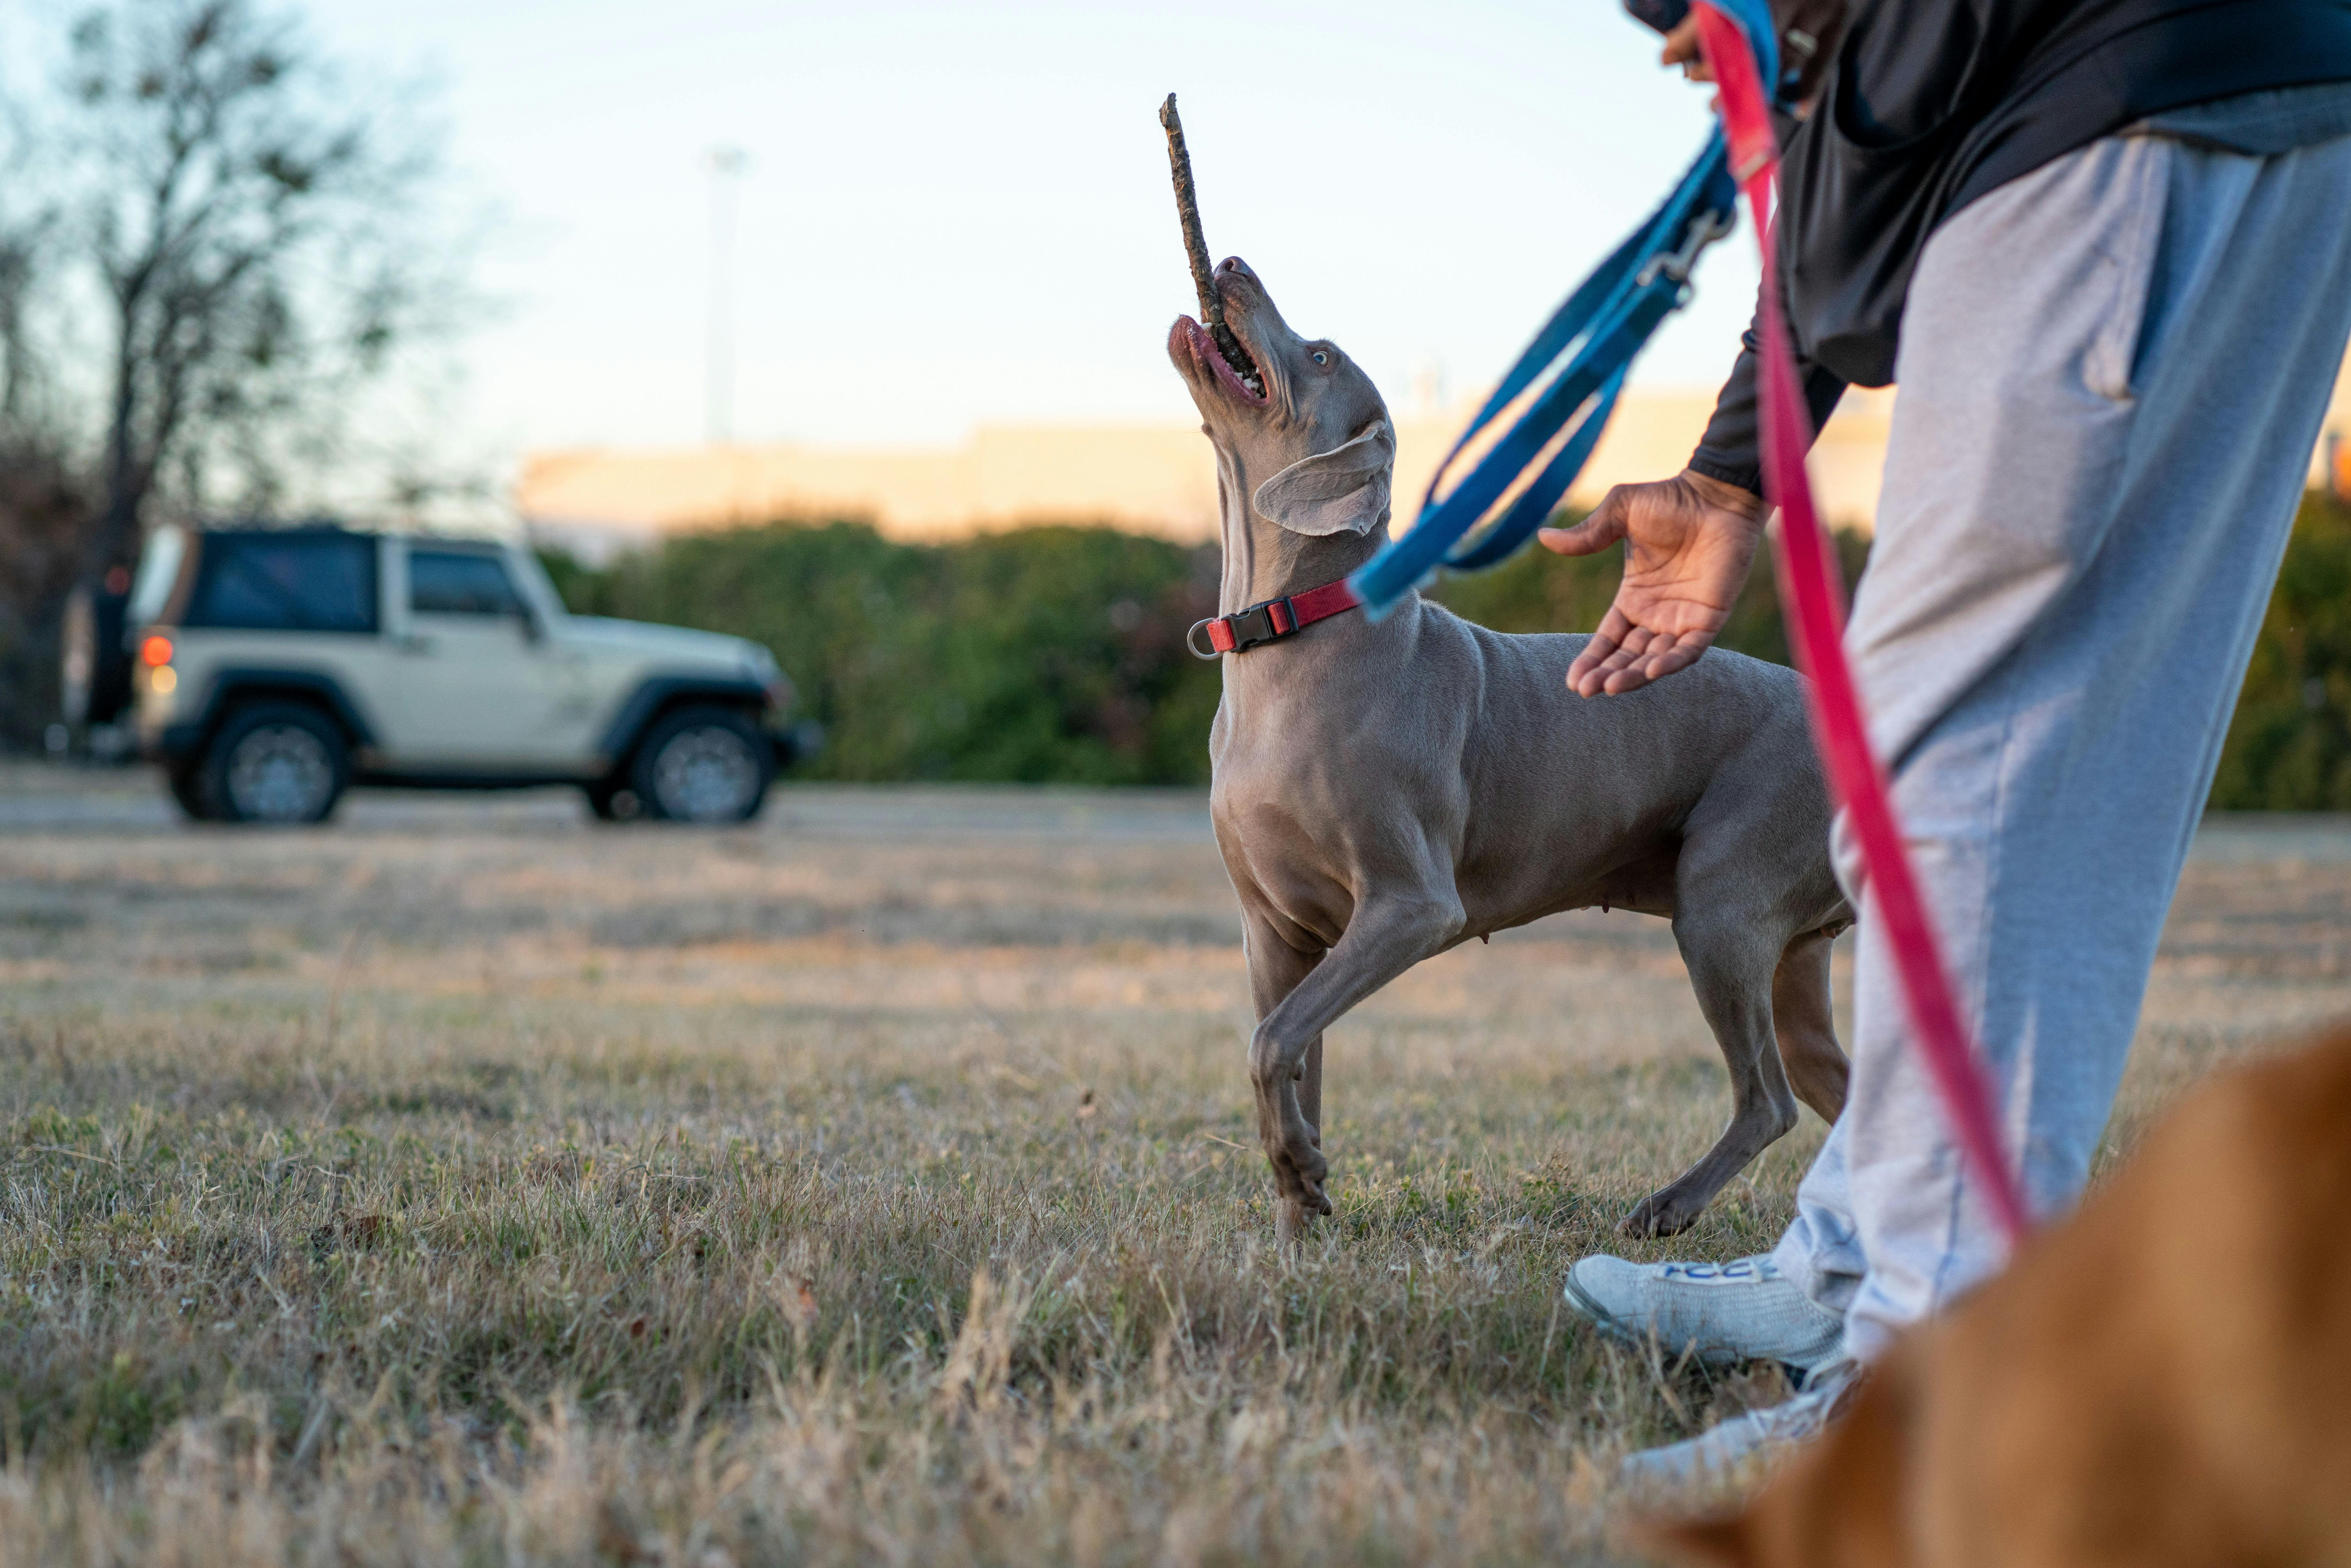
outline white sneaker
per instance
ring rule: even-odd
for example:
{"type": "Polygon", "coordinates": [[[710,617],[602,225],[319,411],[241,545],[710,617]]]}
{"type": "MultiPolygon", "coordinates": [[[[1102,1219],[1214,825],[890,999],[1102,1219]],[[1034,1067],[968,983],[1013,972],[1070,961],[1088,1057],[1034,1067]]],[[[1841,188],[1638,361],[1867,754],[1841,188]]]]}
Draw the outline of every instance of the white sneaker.
{"type": "Polygon", "coordinates": [[[1792,1281],[1783,1279],[1767,1255],[1721,1264],[1682,1262],[1639,1264],[1604,1254],[1580,1259],[1568,1272],[1563,1291],[1568,1307],[1604,1333],[1632,1342],[1654,1339],[1668,1358],[1692,1352],[1704,1364],[1723,1364],[1746,1360],[1776,1360],[1806,1374],[1836,1357],[1843,1340],[1844,1318],[1815,1304],[1792,1281]]]}
{"type": "Polygon", "coordinates": [[[1723,1421],[1696,1437],[1676,1444],[1635,1452],[1620,1460],[1615,1476],[1620,1483],[1634,1486],[1679,1487],[1720,1479],[1750,1460],[1767,1456],[1772,1449],[1807,1441],[1818,1436],[1859,1385],[1862,1372],[1851,1360],[1830,1363],[1807,1380],[1802,1392],[1788,1400],[1723,1421]]]}

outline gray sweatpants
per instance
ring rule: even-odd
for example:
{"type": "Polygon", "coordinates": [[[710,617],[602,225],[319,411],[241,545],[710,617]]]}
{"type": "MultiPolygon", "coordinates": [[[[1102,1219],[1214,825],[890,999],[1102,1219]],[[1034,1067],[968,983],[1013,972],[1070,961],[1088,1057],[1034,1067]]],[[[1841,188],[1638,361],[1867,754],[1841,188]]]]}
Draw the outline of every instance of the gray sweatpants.
{"type": "MultiPolygon", "coordinates": [[[[2162,924],[2207,792],[2351,327],[2351,138],[2264,159],[2136,135],[2100,141],[1980,199],[1942,227],[1924,250],[1907,304],[1874,559],[1856,594],[1846,640],[1955,988],[1991,1065],[2004,1134],[2037,1215],[2065,1208],[2081,1194],[2118,1084],[2162,924]]],[[[1910,1040],[1894,965],[1865,899],[1857,945],[1851,1095],[1798,1196],[1798,1215],[1774,1257],[1821,1304],[1846,1312],[1846,1350],[1863,1359],[1999,1267],[2002,1247],[1910,1040]]],[[[1839,874],[1856,888],[1860,865],[1840,831],[1839,874]]]]}

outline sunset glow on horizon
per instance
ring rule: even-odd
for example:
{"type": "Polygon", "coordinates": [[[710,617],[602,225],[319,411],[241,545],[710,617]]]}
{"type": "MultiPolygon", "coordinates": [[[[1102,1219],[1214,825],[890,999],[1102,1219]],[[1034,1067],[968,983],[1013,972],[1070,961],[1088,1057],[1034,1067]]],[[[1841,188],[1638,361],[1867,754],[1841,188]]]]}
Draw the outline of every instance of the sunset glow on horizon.
{"type": "MultiPolygon", "coordinates": [[[[731,274],[732,430],[740,440],[952,440],[981,422],[1180,419],[1189,407],[1160,350],[1168,319],[1192,305],[1155,110],[1168,89],[1181,96],[1211,248],[1249,256],[1299,326],[1345,343],[1399,405],[1489,382],[1560,295],[1656,201],[1706,133],[1705,95],[1655,65],[1656,41],[1611,4],[1410,6],[759,5],[716,0],[666,5],[425,1],[394,9],[321,0],[307,12],[319,42],[366,68],[436,83],[451,166],[504,217],[480,271],[501,313],[463,345],[462,414],[471,437],[500,446],[680,444],[703,438],[712,284],[712,149],[737,148],[731,274]]],[[[1709,256],[1695,304],[1664,333],[1640,374],[1649,385],[1708,385],[1727,368],[1752,296],[1751,245],[1743,238],[1709,256]]]]}

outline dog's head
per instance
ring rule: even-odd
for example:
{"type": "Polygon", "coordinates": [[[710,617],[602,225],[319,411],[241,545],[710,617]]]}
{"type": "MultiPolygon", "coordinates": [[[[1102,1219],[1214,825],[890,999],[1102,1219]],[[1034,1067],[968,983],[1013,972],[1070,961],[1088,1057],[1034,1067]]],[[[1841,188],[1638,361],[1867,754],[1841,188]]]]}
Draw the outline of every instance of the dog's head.
{"type": "Polygon", "coordinates": [[[1228,257],[1213,274],[1228,325],[1252,362],[1259,386],[1254,388],[1225,361],[1207,329],[1186,315],[1174,323],[1167,341],[1170,358],[1186,381],[1227,471],[1249,478],[1249,502],[1257,515],[1293,533],[1311,536],[1369,533],[1387,519],[1395,442],[1384,402],[1368,375],[1330,340],[1301,339],[1284,321],[1255,273],[1238,257],[1228,257]]]}

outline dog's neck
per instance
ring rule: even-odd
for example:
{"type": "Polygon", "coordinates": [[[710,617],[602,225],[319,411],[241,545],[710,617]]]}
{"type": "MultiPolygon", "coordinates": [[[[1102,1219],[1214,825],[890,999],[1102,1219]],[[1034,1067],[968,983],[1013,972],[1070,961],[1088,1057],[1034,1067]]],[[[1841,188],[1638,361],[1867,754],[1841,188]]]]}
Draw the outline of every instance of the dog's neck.
{"type": "Polygon", "coordinates": [[[1249,498],[1269,475],[1249,472],[1245,456],[1217,447],[1221,559],[1219,614],[1228,615],[1252,605],[1343,579],[1367,561],[1390,540],[1386,518],[1365,534],[1301,535],[1284,528],[1256,513],[1249,498]]]}

